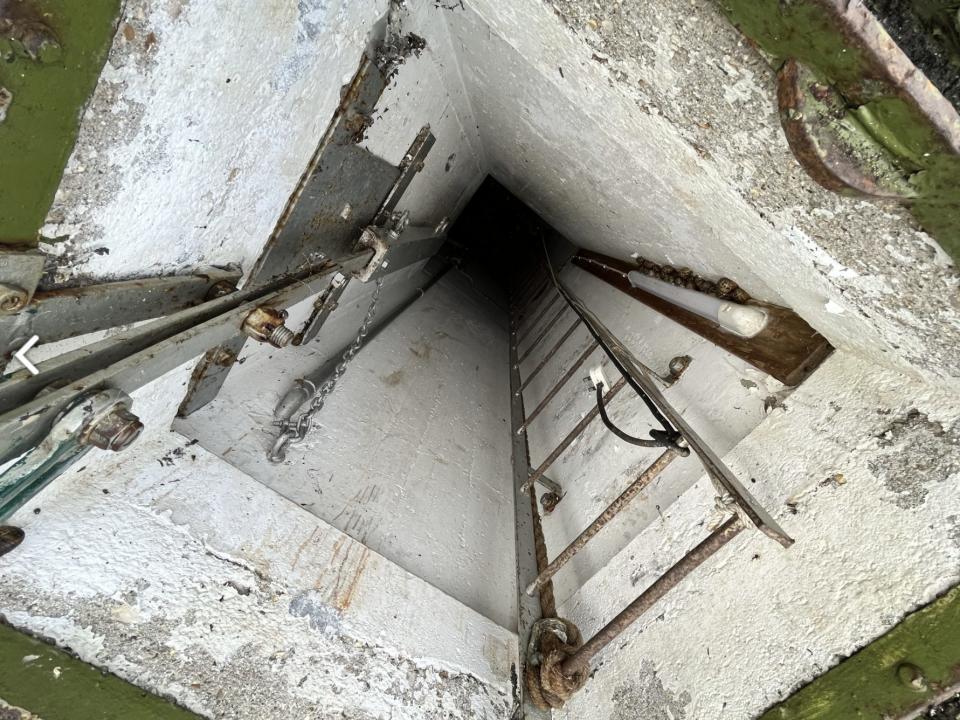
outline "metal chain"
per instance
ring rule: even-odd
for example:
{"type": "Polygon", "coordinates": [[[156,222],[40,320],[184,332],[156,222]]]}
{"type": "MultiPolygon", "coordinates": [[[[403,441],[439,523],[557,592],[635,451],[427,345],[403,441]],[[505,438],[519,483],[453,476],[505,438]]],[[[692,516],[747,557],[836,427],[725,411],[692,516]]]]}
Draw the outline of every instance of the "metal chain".
{"type": "Polygon", "coordinates": [[[315,415],[322,409],[327,398],[333,391],[346,370],[349,363],[361,348],[374,318],[383,282],[382,278],[377,280],[368,310],[353,342],[344,352],[333,373],[320,387],[312,397],[309,409],[294,418],[277,421],[273,423],[281,428],[281,432],[268,455],[269,460],[274,463],[279,463],[285,460],[287,445],[302,443],[312,428],[315,415]]]}

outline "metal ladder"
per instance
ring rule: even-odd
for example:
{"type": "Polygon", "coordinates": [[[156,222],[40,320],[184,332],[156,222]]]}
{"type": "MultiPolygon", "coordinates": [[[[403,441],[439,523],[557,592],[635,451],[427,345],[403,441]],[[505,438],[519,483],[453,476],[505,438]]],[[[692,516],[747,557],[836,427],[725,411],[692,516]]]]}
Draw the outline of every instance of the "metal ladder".
{"type": "MultiPolygon", "coordinates": [[[[528,666],[542,661],[535,647],[540,631],[536,624],[557,616],[552,578],[675,460],[688,452],[688,445],[699,456],[718,491],[718,504],[733,514],[677,562],[587,641],[571,646],[565,636],[566,655],[557,669],[575,685],[574,677],[586,681],[592,659],[686,577],[750,525],[755,526],[787,548],[793,542],[759,506],[722,463],[668,404],[652,381],[654,373],[631,357],[629,369],[639,371],[642,388],[678,429],[686,445],[667,448],[565,548],[550,561],[535,487],[538,483],[548,490],[542,501],[548,513],[564,495],[561,487],[545,475],[553,464],[600,415],[599,401],[534,468],[530,458],[526,432],[601,344],[594,319],[577,310],[578,301],[556,280],[551,268],[542,265],[534,270],[511,296],[510,349],[511,420],[514,476],[516,497],[519,599],[519,637],[523,661],[528,694],[541,695],[529,690],[528,666]],[[523,392],[584,322],[590,323],[594,338],[528,415],[525,411],[523,392]],[[521,377],[521,363],[530,357],[571,308],[577,317],[547,350],[526,379],[521,377]],[[533,340],[521,354],[520,344],[532,336],[533,340]]],[[[666,387],[679,377],[690,358],[674,358],[668,378],[657,377],[666,387]]],[[[602,402],[606,407],[628,384],[628,378],[622,374],[603,396],[602,402]]],[[[527,697],[519,717],[547,717],[543,703],[534,704],[527,697]]]]}

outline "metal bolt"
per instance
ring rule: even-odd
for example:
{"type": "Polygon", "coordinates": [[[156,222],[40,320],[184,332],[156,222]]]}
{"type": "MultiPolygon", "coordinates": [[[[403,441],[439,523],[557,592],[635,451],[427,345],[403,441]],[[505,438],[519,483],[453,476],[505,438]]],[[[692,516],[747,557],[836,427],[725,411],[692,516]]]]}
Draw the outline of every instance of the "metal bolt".
{"type": "Polygon", "coordinates": [[[682,375],[692,362],[692,357],[687,355],[682,356],[677,356],[671,359],[668,366],[671,379],[676,380],[682,375]]]}
{"type": "Polygon", "coordinates": [[[80,442],[85,445],[90,445],[106,450],[117,452],[128,448],[142,433],[144,426],[140,419],[122,404],[117,404],[105,415],[91,424],[81,435],[80,442]]]}
{"type": "Polygon", "coordinates": [[[25,306],[29,298],[28,292],[22,288],[12,285],[0,284],[0,312],[7,313],[17,312],[25,306]]]}
{"type": "Polygon", "coordinates": [[[908,662],[904,662],[897,666],[896,673],[898,680],[906,687],[917,692],[925,692],[928,688],[928,684],[921,669],[917,666],[908,662]]]}
{"type": "Polygon", "coordinates": [[[450,222],[448,217],[443,217],[436,227],[434,231],[436,235],[441,235],[445,233],[449,226],[450,222]]]}
{"type": "Polygon", "coordinates": [[[278,348],[286,347],[295,339],[296,333],[285,326],[284,322],[289,315],[286,311],[264,306],[257,308],[249,313],[243,322],[242,329],[247,335],[261,342],[266,342],[278,348]]]}
{"type": "Polygon", "coordinates": [[[540,499],[541,505],[546,515],[551,514],[562,498],[556,493],[551,491],[543,494],[540,499]]]}
{"type": "Polygon", "coordinates": [[[25,533],[21,528],[12,526],[0,526],[0,556],[5,555],[20,545],[23,541],[25,537],[25,533]]]}
{"type": "Polygon", "coordinates": [[[225,280],[221,280],[212,285],[208,291],[206,297],[207,302],[230,294],[237,290],[237,286],[232,282],[225,280]]]}

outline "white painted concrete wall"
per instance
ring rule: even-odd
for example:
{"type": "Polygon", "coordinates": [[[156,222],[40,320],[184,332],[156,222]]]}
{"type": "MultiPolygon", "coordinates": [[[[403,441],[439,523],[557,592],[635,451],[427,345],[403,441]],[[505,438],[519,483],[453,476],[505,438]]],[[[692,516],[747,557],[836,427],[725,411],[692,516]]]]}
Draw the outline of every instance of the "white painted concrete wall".
{"type": "Polygon", "coordinates": [[[510,702],[510,668],[516,649],[515,636],[177,434],[165,431],[177,407],[169,398],[187,383],[192,367],[188,364],[135,394],[135,409],[152,430],[129,452],[117,455],[93,452],[15,515],[12,522],[27,531],[24,544],[0,563],[0,612],[13,624],[71,647],[80,657],[152,691],[166,694],[207,717],[235,718],[335,716],[505,718],[510,702]]]}
{"type": "Polygon", "coordinates": [[[577,0],[473,0],[448,16],[492,173],[574,243],[623,258],[635,251],[657,261],[687,266],[707,276],[731,276],[754,296],[787,303],[836,345],[873,362],[957,386],[960,370],[955,348],[960,342],[960,321],[955,301],[960,283],[956,269],[900,208],[837,197],[811,183],[789,152],[776,116],[773,71],[719,14],[712,0],[672,0],[662,3],[600,3],[577,0]]]}
{"type": "MultiPolygon", "coordinates": [[[[30,536],[14,558],[1,566],[0,611],[17,625],[50,637],[91,661],[212,717],[315,716],[319,711],[361,717],[503,717],[508,714],[511,664],[516,653],[515,635],[423,581],[175,433],[166,432],[194,363],[189,363],[139,394],[136,409],[150,429],[135,450],[116,458],[90,457],[14,518],[30,536]]],[[[45,230],[47,236],[67,239],[46,249],[60,262],[58,281],[146,276],[192,269],[198,265],[237,263],[250,270],[339,102],[340,88],[356,70],[371,27],[387,10],[384,0],[243,7],[217,2],[138,0],[126,3],[121,25],[45,230]]],[[[421,126],[429,122],[439,142],[401,204],[416,223],[433,225],[446,215],[454,218],[483,176],[484,159],[442,14],[423,3],[404,19],[404,30],[417,32],[429,43],[421,56],[408,59],[385,94],[365,145],[397,163],[421,126]]],[[[412,272],[391,279],[399,298],[418,284],[412,272]]],[[[269,351],[250,347],[249,360],[269,367],[269,351]]]]}
{"type": "MultiPolygon", "coordinates": [[[[561,274],[561,281],[590,308],[641,362],[665,377],[672,357],[687,355],[693,360],[681,380],[663,391],[666,398],[717,453],[725,454],[765,420],[768,406],[786,394],[781,383],[579,268],[569,265],[561,274]]],[[[561,484],[568,493],[551,516],[543,520],[546,542],[553,557],[571,541],[661,454],[662,450],[629,445],[609,432],[598,417],[550,468],[547,476],[561,484]]],[[[695,457],[677,460],[554,579],[558,603],[570,597],[641,531],[659,519],[679,496],[700,479],[704,469],[695,457]]],[[[599,348],[532,424],[527,434],[532,466],[537,467],[587,412],[596,406],[595,391],[582,379],[599,363],[612,386],[621,376],[599,348]]],[[[593,337],[581,325],[524,391],[525,410],[529,414],[577,358],[587,349],[593,337]]],[[[646,437],[650,429],[660,428],[640,399],[628,387],[609,403],[610,420],[633,436],[646,437]]],[[[575,320],[575,313],[568,309],[521,366],[521,377],[527,378],[575,320]]],[[[524,350],[540,332],[534,326],[531,338],[519,346],[524,350]]],[[[552,309],[537,326],[542,328],[555,313],[552,309]]]]}
{"type": "MultiPolygon", "coordinates": [[[[839,354],[765,420],[761,400],[777,387],[682,331],[590,288],[594,280],[571,271],[566,275],[654,369],[683,351],[695,356],[689,374],[667,393],[719,449],[799,542],[787,552],[758,536],[743,536],[627,635],[617,659],[608,654],[586,692],[571,704],[566,717],[659,718],[749,718],[957,580],[957,400],[910,378],[957,378],[956,272],[898,210],[829,196],[808,182],[788,154],[773,111],[770,71],[705,2],[607,3],[478,0],[440,4],[409,1],[410,28],[427,38],[429,48],[402,68],[369,135],[367,145],[395,162],[423,123],[430,122],[440,142],[404,202],[417,222],[431,223],[457,211],[488,170],[574,241],[623,258],[634,251],[711,275],[730,275],[756,296],[787,302],[848,354],[839,354]],[[899,369],[911,377],[875,368],[864,359],[899,369]]],[[[94,458],[51,487],[15,519],[29,531],[26,545],[0,563],[0,609],[17,624],[67,643],[85,658],[219,718],[351,710],[375,717],[505,717],[515,639],[503,628],[165,428],[190,372],[188,364],[142,393],[136,408],[152,428],[136,452],[116,458],[94,458]]],[[[61,279],[147,275],[212,263],[240,262],[249,269],[309,158],[357,61],[369,27],[386,10],[383,0],[242,7],[216,2],[131,0],[45,232],[71,238],[50,251],[62,255],[61,279]]],[[[561,610],[590,634],[700,537],[712,500],[710,490],[691,474],[680,465],[560,583],[561,610]]],[[[557,469],[571,494],[547,525],[552,548],[611,498],[643,457],[592,431],[557,469]]],[[[558,432],[589,405],[585,394],[550,409],[558,432]]],[[[248,365],[271,373],[270,352],[261,348],[249,352],[248,365]]],[[[644,414],[628,402],[618,420],[639,430],[644,414]]],[[[529,407],[560,369],[552,366],[530,389],[529,407]]],[[[537,452],[555,440],[542,428],[530,434],[537,452]]]]}
{"type": "MultiPolygon", "coordinates": [[[[265,456],[277,433],[271,422],[274,406],[295,380],[322,365],[353,337],[368,305],[368,288],[350,287],[330,321],[312,345],[264,357],[263,351],[236,368],[216,401],[176,426],[182,433],[365,546],[508,629],[515,629],[516,603],[510,457],[503,447],[509,432],[506,315],[472,287],[464,275],[452,270],[382,331],[355,358],[316,418],[316,426],[305,443],[291,447],[287,461],[275,466],[265,456]]],[[[398,272],[384,292],[381,316],[428,276],[416,269],[398,272]]]]}

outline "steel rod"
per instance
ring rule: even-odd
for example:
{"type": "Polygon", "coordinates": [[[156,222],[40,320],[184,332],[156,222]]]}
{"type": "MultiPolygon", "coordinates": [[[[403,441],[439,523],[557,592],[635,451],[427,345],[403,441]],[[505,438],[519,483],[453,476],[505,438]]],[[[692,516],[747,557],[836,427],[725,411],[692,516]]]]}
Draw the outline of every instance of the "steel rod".
{"type": "MultiPolygon", "coordinates": [[[[526,436],[512,432],[512,463],[514,490],[517,595],[518,604],[517,633],[520,648],[518,678],[525,678],[527,659],[526,650],[534,622],[555,612],[555,603],[546,591],[538,600],[528,596],[521,590],[541,569],[539,562],[546,563],[546,551],[539,514],[535,500],[536,491],[532,486],[524,489],[525,482],[530,473],[529,453],[526,436]]],[[[509,348],[511,427],[515,429],[524,422],[525,413],[522,397],[516,347],[516,331],[511,333],[509,348]]],[[[514,684],[515,697],[520,709],[518,717],[528,720],[549,720],[551,713],[535,706],[530,699],[524,681],[514,684]]]]}
{"type": "Polygon", "coordinates": [[[530,597],[544,584],[550,582],[551,578],[586,546],[588,542],[608,524],[675,459],[680,455],[675,449],[671,448],[665,451],[628,486],[626,490],[617,498],[572,542],[552,561],[542,569],[537,577],[525,590],[530,597]]]}
{"type": "Polygon", "coordinates": [[[518,310],[518,322],[522,320],[525,312],[530,306],[551,284],[548,277],[546,277],[534,282],[521,293],[516,296],[516,302],[515,306],[518,310]]]}
{"type": "MultiPolygon", "coordinates": [[[[532,330],[555,304],[559,300],[563,298],[558,292],[552,298],[537,315],[537,317],[527,326],[526,331],[532,330]]],[[[525,339],[526,332],[522,332],[518,326],[517,331],[517,341],[518,343],[525,339]]]]}
{"type": "MultiPolygon", "coordinates": [[[[549,467],[586,428],[599,414],[598,406],[594,405],[591,409],[577,424],[574,428],[560,443],[531,475],[527,480],[531,485],[539,480],[549,467]]],[[[604,404],[607,405],[626,385],[626,379],[621,377],[612,387],[604,398],[604,404]]]]}
{"type": "Polygon", "coordinates": [[[538,307],[537,304],[548,290],[552,287],[552,283],[548,279],[536,292],[532,294],[526,299],[518,302],[516,307],[521,308],[518,312],[517,318],[514,327],[519,327],[530,315],[532,311],[538,307]]]}
{"type": "Polygon", "coordinates": [[[559,311],[555,314],[526,349],[521,354],[519,358],[519,362],[523,362],[547,335],[569,308],[567,304],[563,304],[559,311]]]}
{"type": "Polygon", "coordinates": [[[549,350],[541,361],[521,385],[521,391],[526,388],[529,384],[547,364],[559,349],[579,326],[582,324],[582,319],[578,317],[570,327],[551,349],[549,350]]]}
{"type": "Polygon", "coordinates": [[[563,674],[570,675],[588,666],[592,658],[616,638],[685,578],[732,540],[744,529],[738,516],[733,516],[677,562],[604,627],[564,662],[561,667],[563,674]]]}
{"type": "Polygon", "coordinates": [[[518,432],[525,432],[532,422],[545,408],[596,349],[599,345],[597,341],[593,341],[553,387],[525,420],[524,424],[519,428],[518,432]]]}

